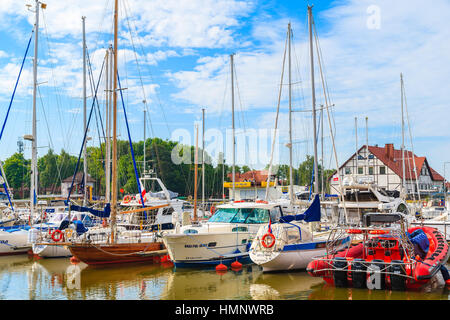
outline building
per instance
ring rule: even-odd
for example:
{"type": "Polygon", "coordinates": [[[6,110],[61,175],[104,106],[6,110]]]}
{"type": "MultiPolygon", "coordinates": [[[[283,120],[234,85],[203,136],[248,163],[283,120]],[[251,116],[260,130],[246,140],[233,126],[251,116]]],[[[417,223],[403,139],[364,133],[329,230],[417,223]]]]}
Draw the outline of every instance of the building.
{"type": "MultiPolygon", "coordinates": [[[[79,194],[83,194],[83,187],[82,189],[83,181],[83,172],[79,172],[75,175],[75,179],[73,187],[72,192],[71,194],[75,195],[79,194]]],[[[67,197],[73,179],[73,175],[63,180],[61,184],[61,192],[64,197],[67,197]]],[[[87,175],[87,185],[92,189],[94,186],[95,181],[88,173],[87,175]]]]}
{"type": "MultiPolygon", "coordinates": [[[[252,199],[266,200],[266,190],[268,174],[268,170],[254,170],[252,171],[248,171],[244,173],[235,172],[235,195],[234,200],[254,200],[252,199]]],[[[282,186],[275,174],[271,174],[269,193],[269,199],[279,199],[284,194],[288,194],[288,186],[282,186]]],[[[228,189],[228,195],[231,200],[232,197],[233,182],[224,182],[224,187],[228,189]]],[[[294,193],[304,192],[306,188],[295,185],[293,187],[294,193]]],[[[227,177],[232,181],[232,173],[228,173],[227,177]]]]}
{"type": "Polygon", "coordinates": [[[394,144],[389,143],[383,147],[373,146],[363,146],[346,161],[339,169],[339,176],[336,171],[329,179],[331,193],[338,193],[339,183],[339,179],[345,180],[346,176],[352,176],[376,183],[379,187],[389,191],[401,191],[404,171],[406,190],[407,194],[411,195],[419,193],[422,194],[429,194],[443,191],[444,183],[444,178],[437,171],[430,167],[426,157],[420,157],[405,149],[404,156],[405,170],[403,170],[402,151],[394,148],[394,144]],[[417,178],[414,169],[414,164],[417,171],[417,178]]]}

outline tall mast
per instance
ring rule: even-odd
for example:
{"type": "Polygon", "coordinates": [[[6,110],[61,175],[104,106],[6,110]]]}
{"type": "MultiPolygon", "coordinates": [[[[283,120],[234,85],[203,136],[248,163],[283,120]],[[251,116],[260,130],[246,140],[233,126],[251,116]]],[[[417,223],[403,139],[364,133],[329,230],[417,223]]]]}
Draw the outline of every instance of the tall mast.
{"type": "Polygon", "coordinates": [[[355,175],[359,174],[358,173],[358,138],[357,121],[357,117],[355,117],[355,158],[356,164],[355,175]]]}
{"type": "MultiPolygon", "coordinates": [[[[369,174],[369,155],[368,134],[368,117],[365,118],[366,124],[366,161],[367,171],[369,174]]],[[[375,174],[374,171],[373,174],[375,174]]]]}
{"type": "Polygon", "coordinates": [[[205,110],[206,109],[202,108],[202,207],[203,217],[205,214],[205,158],[205,114],[205,110]]]}
{"type": "Polygon", "coordinates": [[[38,175],[37,160],[37,140],[36,117],[36,108],[37,86],[37,70],[38,48],[39,19],[39,0],[36,0],[35,19],[35,46],[34,50],[33,71],[33,100],[32,123],[32,157],[31,162],[30,191],[30,199],[31,217],[34,217],[35,211],[35,195],[37,198],[37,179],[38,175]]]}
{"type": "Polygon", "coordinates": [[[106,118],[106,141],[105,146],[106,150],[105,154],[106,160],[105,170],[106,172],[105,185],[106,183],[105,195],[106,203],[110,202],[111,198],[111,135],[110,137],[111,129],[111,85],[112,71],[111,73],[112,65],[112,51],[109,47],[106,54],[106,71],[105,75],[106,87],[106,100],[105,109],[106,118]]]}
{"type": "Polygon", "coordinates": [[[117,67],[118,49],[117,45],[118,27],[118,0],[115,0],[114,17],[114,46],[113,50],[114,68],[112,75],[113,79],[113,142],[112,149],[113,153],[112,158],[112,190],[111,213],[111,242],[115,244],[115,229],[117,209],[117,67]]]}
{"type": "Polygon", "coordinates": [[[313,125],[314,135],[313,133],[314,140],[314,144],[313,142],[314,148],[314,193],[317,194],[318,192],[318,170],[317,142],[316,119],[316,109],[315,105],[316,105],[315,91],[314,70],[313,42],[313,38],[312,25],[313,24],[312,17],[312,6],[308,6],[309,33],[310,41],[310,52],[311,74],[312,100],[312,105],[313,125]]]}
{"type": "Polygon", "coordinates": [[[291,25],[292,24],[288,23],[288,75],[289,81],[288,79],[289,97],[289,159],[290,163],[289,170],[289,182],[290,180],[289,189],[289,198],[292,206],[294,202],[293,187],[293,158],[292,151],[293,147],[292,140],[292,104],[291,83],[292,85],[291,76],[291,25]]]}
{"type": "Polygon", "coordinates": [[[324,167],[324,128],[323,130],[324,124],[324,109],[323,111],[324,106],[322,104],[321,119],[321,164],[322,169],[321,178],[321,186],[322,200],[325,200],[325,190],[324,167]]]}
{"type": "Polygon", "coordinates": [[[234,108],[234,65],[233,58],[234,54],[231,54],[230,57],[231,79],[231,90],[232,112],[232,127],[233,151],[232,155],[233,159],[232,170],[232,197],[231,197],[234,201],[235,197],[235,151],[236,147],[235,134],[235,129],[234,108]]]}
{"type": "Polygon", "coordinates": [[[197,191],[198,193],[197,186],[198,166],[198,127],[196,124],[196,142],[195,146],[194,165],[194,215],[193,220],[196,221],[197,221],[197,191]]]}
{"type": "Polygon", "coordinates": [[[404,110],[403,103],[404,105],[403,98],[403,77],[402,73],[400,73],[401,87],[401,103],[402,131],[402,144],[401,148],[402,152],[402,171],[403,176],[402,181],[402,188],[405,196],[406,194],[405,175],[405,153],[404,134],[404,110]]]}
{"type": "MultiPolygon", "coordinates": [[[[86,90],[86,49],[85,26],[85,16],[82,16],[82,34],[83,38],[82,42],[83,48],[83,116],[84,132],[86,132],[86,115],[87,111],[86,104],[87,99],[86,90]]],[[[83,146],[83,171],[84,173],[83,178],[84,190],[83,205],[86,205],[87,201],[87,160],[86,143],[85,139],[83,146]]]]}
{"type": "Polygon", "coordinates": [[[144,106],[144,136],[143,153],[143,169],[144,175],[146,172],[146,113],[145,104],[144,106]]]}

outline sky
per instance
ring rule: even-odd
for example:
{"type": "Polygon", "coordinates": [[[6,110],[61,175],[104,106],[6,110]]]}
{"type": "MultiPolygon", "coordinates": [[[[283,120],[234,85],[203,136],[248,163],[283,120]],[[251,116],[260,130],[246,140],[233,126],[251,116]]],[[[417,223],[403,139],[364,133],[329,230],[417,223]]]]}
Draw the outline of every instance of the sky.
{"type": "MultiPolygon", "coordinates": [[[[342,164],[360,146],[366,143],[366,116],[369,145],[392,143],[399,149],[402,141],[402,120],[400,74],[403,74],[406,100],[404,104],[405,146],[420,156],[426,156],[431,166],[442,174],[447,163],[446,176],[450,178],[450,114],[448,101],[450,65],[450,30],[447,25],[450,20],[450,1],[435,0],[431,6],[415,0],[269,1],[205,0],[119,0],[118,69],[132,141],[138,141],[144,138],[144,110],[146,110],[146,137],[158,137],[195,145],[195,125],[199,127],[199,145],[202,146],[202,109],[205,109],[205,148],[216,162],[219,151],[224,151],[227,164],[232,162],[232,113],[230,55],[234,54],[234,112],[236,135],[237,164],[261,170],[270,160],[280,86],[282,78],[278,124],[274,147],[274,163],[289,163],[288,143],[289,139],[288,59],[283,63],[288,22],[292,26],[291,55],[291,109],[293,164],[297,165],[313,154],[312,88],[307,11],[307,6],[312,5],[316,33],[313,64],[319,139],[318,156],[322,160],[321,132],[323,128],[323,161],[326,168],[335,168],[329,122],[333,127],[338,162],[342,164]],[[327,94],[330,116],[321,106],[325,105],[324,90],[327,94]],[[320,111],[324,110],[322,129],[320,111]],[[355,117],[357,117],[357,135],[355,135],[355,117]]],[[[83,103],[82,16],[86,17],[86,43],[92,67],[93,82],[97,84],[106,50],[113,40],[113,0],[56,1],[48,0],[39,17],[37,124],[38,157],[45,155],[50,147],[59,153],[62,149],[78,157],[83,138],[83,103]]],[[[35,23],[34,0],[0,0],[0,123],[4,122],[23,57],[35,23]]],[[[17,141],[26,134],[31,134],[34,34],[0,144],[0,159],[4,160],[18,150],[17,141]]],[[[105,91],[103,74],[98,91],[100,112],[90,125],[88,146],[98,146],[102,136],[99,116],[104,116],[105,91]]],[[[122,104],[118,102],[118,133],[120,139],[128,139],[122,104]]],[[[87,111],[91,110],[93,102],[91,87],[88,79],[87,111]]],[[[26,158],[31,158],[31,143],[23,140],[26,158]]]]}

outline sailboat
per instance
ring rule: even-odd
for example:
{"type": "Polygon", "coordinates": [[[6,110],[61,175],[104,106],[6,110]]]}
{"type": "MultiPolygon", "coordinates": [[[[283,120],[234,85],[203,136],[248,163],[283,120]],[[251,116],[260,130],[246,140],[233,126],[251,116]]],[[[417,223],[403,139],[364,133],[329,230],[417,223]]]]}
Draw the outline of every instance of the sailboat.
{"type": "MultiPolygon", "coordinates": [[[[92,228],[81,237],[76,239],[68,245],[69,249],[74,257],[89,265],[114,264],[137,262],[150,262],[158,259],[167,252],[164,248],[162,241],[158,241],[155,232],[144,232],[140,230],[127,231],[117,226],[117,215],[118,211],[117,204],[117,109],[117,95],[119,78],[117,69],[118,37],[118,0],[114,1],[114,21],[113,72],[113,104],[112,108],[113,118],[112,163],[112,197],[110,207],[110,227],[92,228]]],[[[132,210],[135,212],[143,212],[154,209],[152,207],[146,208],[144,204],[143,208],[132,210]]]]}
{"type": "MultiPolygon", "coordinates": [[[[280,217],[278,223],[272,226],[270,222],[266,225],[261,226],[250,248],[250,259],[255,263],[263,267],[263,271],[281,271],[301,269],[305,269],[314,256],[322,255],[326,253],[326,244],[331,230],[314,230],[313,223],[320,223],[321,219],[321,205],[318,191],[317,148],[315,110],[315,93],[314,78],[312,26],[313,25],[312,12],[312,7],[308,5],[309,34],[310,38],[311,72],[312,96],[312,105],[314,125],[314,200],[310,203],[308,208],[302,212],[298,210],[297,214],[280,217]]],[[[289,60],[288,64],[289,68],[289,113],[291,113],[291,35],[291,24],[288,23],[287,42],[289,60]]],[[[294,197],[292,187],[292,148],[291,125],[291,116],[289,123],[290,139],[289,147],[290,149],[290,201],[292,206],[294,206],[294,197]]],[[[336,243],[336,247],[342,247],[351,239],[347,236],[337,238],[336,243]]]]}

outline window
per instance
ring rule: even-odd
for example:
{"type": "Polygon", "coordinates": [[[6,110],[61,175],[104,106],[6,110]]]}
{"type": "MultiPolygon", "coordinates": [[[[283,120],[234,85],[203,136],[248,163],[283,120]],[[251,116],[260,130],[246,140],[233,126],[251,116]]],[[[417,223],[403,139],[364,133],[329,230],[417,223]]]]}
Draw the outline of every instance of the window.
{"type": "Polygon", "coordinates": [[[363,174],[364,172],[363,167],[358,167],[358,174],[363,174]]]}
{"type": "Polygon", "coordinates": [[[346,175],[351,174],[351,168],[346,167],[345,169],[345,173],[346,175]]]}
{"type": "Polygon", "coordinates": [[[369,175],[373,175],[374,173],[374,168],[373,167],[369,167],[369,175]]]}
{"type": "Polygon", "coordinates": [[[363,155],[358,155],[358,160],[363,160],[366,158],[362,156],[363,155]]]}
{"type": "Polygon", "coordinates": [[[248,232],[248,228],[246,227],[236,227],[232,229],[232,232],[248,232]]]}
{"type": "Polygon", "coordinates": [[[368,158],[370,159],[374,159],[374,155],[373,154],[369,154],[368,158]]]}
{"type": "Polygon", "coordinates": [[[380,166],[380,168],[379,173],[382,174],[386,174],[386,167],[384,166],[380,166]]]}
{"type": "Polygon", "coordinates": [[[172,214],[174,211],[173,207],[168,207],[170,208],[164,208],[162,212],[162,215],[172,215],[172,214]]]}
{"type": "Polygon", "coordinates": [[[197,234],[198,232],[197,230],[191,229],[187,229],[182,233],[187,234],[197,234]]]}

